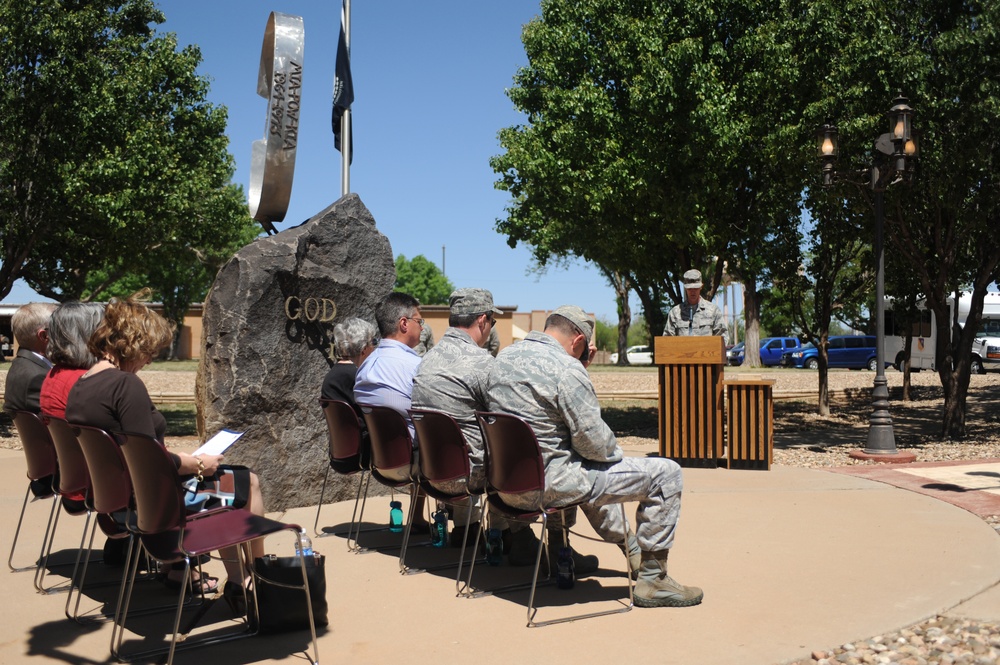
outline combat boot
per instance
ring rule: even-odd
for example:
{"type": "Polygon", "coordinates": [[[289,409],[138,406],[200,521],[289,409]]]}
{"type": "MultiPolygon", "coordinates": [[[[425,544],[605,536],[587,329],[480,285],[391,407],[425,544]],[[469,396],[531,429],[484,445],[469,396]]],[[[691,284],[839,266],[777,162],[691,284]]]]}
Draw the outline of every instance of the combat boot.
{"type": "Polygon", "coordinates": [[[525,527],[518,530],[510,530],[509,543],[509,547],[505,547],[509,565],[516,566],[526,566],[535,564],[539,543],[531,528],[525,527]]]}
{"type": "Polygon", "coordinates": [[[642,560],[638,579],[635,585],[634,594],[635,605],[648,608],[657,607],[683,607],[697,605],[702,601],[703,591],[697,587],[688,587],[680,584],[667,575],[667,561],[669,550],[641,553],[642,560]]]}

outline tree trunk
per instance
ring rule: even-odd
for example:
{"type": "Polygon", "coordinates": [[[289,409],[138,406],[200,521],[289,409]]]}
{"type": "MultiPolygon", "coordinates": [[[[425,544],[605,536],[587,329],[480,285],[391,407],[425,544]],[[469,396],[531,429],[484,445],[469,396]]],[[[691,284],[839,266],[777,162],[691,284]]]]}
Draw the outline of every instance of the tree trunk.
{"type": "Polygon", "coordinates": [[[630,364],[627,358],[628,334],[632,319],[629,298],[630,291],[628,278],[620,273],[614,272],[609,275],[609,280],[616,291],[616,298],[618,318],[618,327],[617,346],[618,358],[617,365],[621,366],[630,364]]]}
{"type": "Polygon", "coordinates": [[[912,327],[909,333],[905,337],[903,353],[903,360],[900,367],[903,371],[903,378],[902,401],[911,401],[911,364],[910,360],[912,347],[912,327]]]}
{"type": "Polygon", "coordinates": [[[761,297],[756,288],[756,284],[752,280],[748,280],[744,285],[744,314],[745,318],[744,351],[744,366],[756,368],[761,367],[760,356],[760,305],[761,297]]]}
{"type": "Polygon", "coordinates": [[[830,416],[829,384],[828,375],[829,369],[827,347],[827,338],[828,334],[825,330],[817,342],[818,351],[817,355],[818,365],[818,406],[817,411],[820,416],[830,416]]]}
{"type": "Polygon", "coordinates": [[[634,284],[633,289],[638,295],[643,308],[643,313],[651,337],[660,336],[665,328],[666,317],[662,307],[663,303],[663,292],[659,285],[654,284],[650,285],[634,284]]]}

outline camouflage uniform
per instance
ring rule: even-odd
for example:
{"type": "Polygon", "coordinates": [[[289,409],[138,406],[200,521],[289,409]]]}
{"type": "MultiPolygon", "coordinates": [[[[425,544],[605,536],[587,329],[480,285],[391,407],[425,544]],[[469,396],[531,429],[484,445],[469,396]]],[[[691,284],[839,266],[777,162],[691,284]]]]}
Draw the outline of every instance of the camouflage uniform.
{"type": "MultiPolygon", "coordinates": [[[[478,346],[465,330],[452,327],[447,329],[440,341],[423,358],[419,369],[414,379],[412,397],[413,408],[441,411],[453,417],[460,427],[468,445],[472,474],[472,487],[480,490],[484,485],[482,435],[475,417],[475,411],[486,409],[485,387],[489,369],[494,359],[486,350],[478,346]]],[[[448,487],[438,486],[443,492],[462,491],[461,483],[455,483],[448,487]]]]}
{"type": "MultiPolygon", "coordinates": [[[[558,506],[583,501],[580,506],[597,532],[607,541],[622,541],[626,527],[619,509],[611,504],[638,501],[636,535],[642,551],[657,551],[670,549],[679,512],[682,481],[680,468],[674,461],[660,458],[625,458],[610,429],[601,417],[599,404],[587,370],[580,361],[570,356],[556,339],[544,333],[530,332],[524,340],[501,351],[493,365],[488,382],[487,395],[490,410],[515,414],[525,420],[535,432],[544,458],[546,480],[545,503],[558,506]]],[[[528,508],[531,504],[514,495],[503,497],[513,505],[528,508]]]]}
{"type": "Polygon", "coordinates": [[[727,342],[728,335],[725,319],[719,307],[710,301],[701,298],[698,304],[693,306],[685,302],[672,308],[668,316],[663,335],[670,336],[721,336],[727,342]]]}

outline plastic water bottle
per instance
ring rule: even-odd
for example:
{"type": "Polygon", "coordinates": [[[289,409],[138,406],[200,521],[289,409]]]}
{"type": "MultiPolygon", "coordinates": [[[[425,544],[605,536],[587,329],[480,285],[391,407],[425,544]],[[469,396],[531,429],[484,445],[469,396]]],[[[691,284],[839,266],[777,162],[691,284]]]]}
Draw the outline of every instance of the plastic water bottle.
{"type": "Polygon", "coordinates": [[[390,501],[390,514],[389,529],[391,532],[398,533],[403,531],[403,514],[400,501],[390,501]]]}
{"type": "Polygon", "coordinates": [[[433,547],[448,547],[448,539],[447,514],[442,508],[434,512],[432,516],[433,520],[431,537],[433,547]]]}
{"type": "Polygon", "coordinates": [[[487,533],[486,546],[486,561],[491,566],[499,566],[502,561],[502,553],[503,547],[501,531],[495,528],[490,528],[487,533]]]}
{"type": "Polygon", "coordinates": [[[311,540],[303,529],[300,535],[300,542],[298,539],[295,544],[296,556],[299,557],[301,556],[310,557],[314,556],[311,540]],[[299,547],[301,542],[301,548],[299,547]]]}
{"type": "Polygon", "coordinates": [[[573,587],[575,582],[575,571],[571,548],[567,547],[561,547],[558,552],[556,582],[558,588],[563,589],[568,589],[573,587]]]}

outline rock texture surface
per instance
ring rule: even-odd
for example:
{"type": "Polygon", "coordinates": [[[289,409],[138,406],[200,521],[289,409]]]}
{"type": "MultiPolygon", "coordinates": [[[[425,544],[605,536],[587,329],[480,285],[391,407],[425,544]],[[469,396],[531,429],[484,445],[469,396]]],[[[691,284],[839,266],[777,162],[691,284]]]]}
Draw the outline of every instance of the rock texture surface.
{"type": "MultiPolygon", "coordinates": [[[[247,432],[226,455],[226,463],[246,465],[259,474],[268,511],[317,504],[328,463],[327,427],[318,403],[322,381],[332,361],[333,326],[347,317],[358,316],[374,321],[374,304],[392,290],[396,279],[391,244],[376,228],[375,221],[358,196],[351,193],[301,225],[258,240],[239,251],[220,272],[205,303],[203,346],[197,384],[199,432],[211,435],[224,427],[247,432]]],[[[328,486],[325,502],[353,498],[355,479],[332,475],[333,493],[328,486]]]]}

